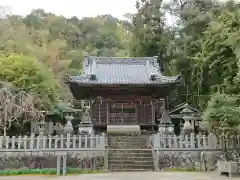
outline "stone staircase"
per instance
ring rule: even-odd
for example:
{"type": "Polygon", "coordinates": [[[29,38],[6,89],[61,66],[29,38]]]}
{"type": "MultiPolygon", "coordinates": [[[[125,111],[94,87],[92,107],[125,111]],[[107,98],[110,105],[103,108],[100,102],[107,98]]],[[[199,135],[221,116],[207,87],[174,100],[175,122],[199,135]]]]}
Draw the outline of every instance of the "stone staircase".
{"type": "Polygon", "coordinates": [[[147,137],[142,135],[114,135],[108,134],[108,170],[111,171],[150,171],[154,170],[154,165],[152,157],[152,152],[151,148],[147,147],[146,143],[147,141],[147,137]]]}

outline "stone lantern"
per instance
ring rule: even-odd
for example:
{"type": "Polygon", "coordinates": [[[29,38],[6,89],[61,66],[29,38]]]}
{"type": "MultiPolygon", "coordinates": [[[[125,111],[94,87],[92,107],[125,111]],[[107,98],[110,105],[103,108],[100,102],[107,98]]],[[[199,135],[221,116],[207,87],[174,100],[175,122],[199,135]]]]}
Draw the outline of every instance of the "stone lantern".
{"type": "Polygon", "coordinates": [[[188,134],[194,132],[194,120],[193,115],[192,117],[193,112],[188,106],[188,104],[186,103],[184,108],[181,112],[183,115],[184,125],[183,123],[182,131],[184,134],[188,134]]]}
{"type": "Polygon", "coordinates": [[[64,128],[64,133],[66,134],[70,133],[71,135],[73,132],[73,128],[72,121],[74,118],[71,112],[67,112],[65,116],[65,118],[67,122],[64,128]]]}
{"type": "Polygon", "coordinates": [[[158,130],[160,134],[166,135],[173,134],[174,130],[171,120],[167,112],[165,111],[164,111],[160,122],[158,126],[158,130]]]}
{"type": "Polygon", "coordinates": [[[167,135],[175,133],[174,132],[174,130],[172,122],[170,117],[169,114],[167,106],[167,100],[165,97],[164,102],[164,109],[160,122],[158,126],[159,133],[163,135],[167,135]]]}
{"type": "Polygon", "coordinates": [[[42,121],[38,122],[38,131],[40,135],[43,135],[45,131],[46,125],[47,124],[44,120],[40,120],[42,121]]]}
{"type": "Polygon", "coordinates": [[[43,119],[37,123],[38,127],[38,131],[40,135],[43,135],[45,131],[47,123],[45,122],[45,118],[46,112],[44,111],[42,112],[43,116],[43,119]]]}

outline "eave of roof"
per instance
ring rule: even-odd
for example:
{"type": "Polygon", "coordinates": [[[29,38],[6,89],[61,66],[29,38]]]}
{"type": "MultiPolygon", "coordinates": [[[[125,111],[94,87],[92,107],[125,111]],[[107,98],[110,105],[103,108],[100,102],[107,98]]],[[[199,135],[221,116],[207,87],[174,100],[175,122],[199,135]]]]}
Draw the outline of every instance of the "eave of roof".
{"type": "Polygon", "coordinates": [[[67,83],[71,84],[74,83],[78,84],[79,86],[92,85],[127,85],[138,86],[147,85],[156,86],[163,85],[177,84],[181,82],[181,76],[177,76],[171,77],[164,76],[159,72],[159,68],[156,57],[131,58],[104,57],[86,57],[84,61],[84,74],[77,76],[73,76],[68,78],[67,83]],[[150,78],[154,76],[154,79],[150,78]]]}
{"type": "Polygon", "coordinates": [[[201,113],[198,109],[194,108],[188,104],[186,103],[182,103],[176,106],[176,107],[169,111],[169,114],[174,114],[174,112],[176,112],[185,108],[188,108],[192,110],[194,114],[195,113],[201,113]]]}

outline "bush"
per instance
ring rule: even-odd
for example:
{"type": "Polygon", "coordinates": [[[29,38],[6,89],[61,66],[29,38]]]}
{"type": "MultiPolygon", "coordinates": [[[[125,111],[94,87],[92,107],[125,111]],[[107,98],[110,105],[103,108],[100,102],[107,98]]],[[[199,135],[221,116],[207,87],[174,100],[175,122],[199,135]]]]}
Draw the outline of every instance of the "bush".
{"type": "MultiPolygon", "coordinates": [[[[47,168],[43,169],[10,169],[0,170],[0,176],[5,176],[22,175],[55,175],[57,174],[57,170],[54,168],[47,168]]],[[[67,168],[67,174],[82,174],[97,173],[101,173],[101,171],[93,170],[88,170],[76,168],[67,168]]]]}
{"type": "Polygon", "coordinates": [[[181,172],[179,171],[188,172],[199,172],[200,170],[193,168],[169,168],[165,171],[172,172],[181,172]]]}

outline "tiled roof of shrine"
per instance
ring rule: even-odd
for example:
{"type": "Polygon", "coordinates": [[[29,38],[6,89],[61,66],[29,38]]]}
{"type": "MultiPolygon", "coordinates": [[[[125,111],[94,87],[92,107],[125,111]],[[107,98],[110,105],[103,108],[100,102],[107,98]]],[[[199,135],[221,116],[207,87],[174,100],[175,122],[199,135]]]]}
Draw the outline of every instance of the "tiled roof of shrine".
{"type": "Polygon", "coordinates": [[[103,85],[148,85],[153,84],[157,85],[172,84],[176,84],[180,82],[181,78],[180,76],[168,77],[163,75],[159,70],[159,66],[156,57],[129,58],[109,57],[96,57],[86,56],[84,62],[84,73],[78,76],[72,76],[66,81],[69,83],[76,83],[80,85],[92,85],[96,84],[103,85]]]}

